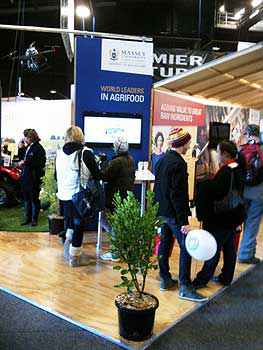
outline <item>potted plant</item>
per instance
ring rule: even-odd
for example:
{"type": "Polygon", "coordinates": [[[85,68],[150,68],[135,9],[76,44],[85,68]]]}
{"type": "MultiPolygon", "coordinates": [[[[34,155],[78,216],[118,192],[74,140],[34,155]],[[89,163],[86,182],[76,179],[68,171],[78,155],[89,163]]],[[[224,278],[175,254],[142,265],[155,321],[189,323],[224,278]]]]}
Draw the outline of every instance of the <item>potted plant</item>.
{"type": "Polygon", "coordinates": [[[41,204],[42,208],[47,210],[48,216],[49,230],[50,234],[59,234],[64,228],[64,217],[60,215],[59,210],[58,199],[56,195],[57,187],[54,172],[54,166],[51,162],[46,166],[44,178],[42,178],[43,184],[42,182],[42,187],[40,195],[41,204]]]}
{"type": "Polygon", "coordinates": [[[112,253],[120,257],[122,264],[115,265],[112,269],[119,270],[121,281],[116,287],[125,288],[125,292],[117,296],[115,300],[115,304],[118,309],[119,325],[119,331],[121,336],[127,339],[135,341],[140,341],[149,338],[152,334],[155,312],[159,304],[158,299],[154,296],[145,292],[146,279],[149,270],[158,268],[157,263],[153,256],[154,240],[158,226],[161,224],[157,214],[158,208],[158,204],[154,204],[153,196],[153,192],[148,191],[147,196],[147,206],[145,211],[141,217],[140,212],[140,204],[132,192],[128,192],[127,198],[122,200],[119,193],[115,194],[114,200],[115,204],[115,211],[107,216],[112,230],[112,234],[108,234],[111,244],[112,253]]]}

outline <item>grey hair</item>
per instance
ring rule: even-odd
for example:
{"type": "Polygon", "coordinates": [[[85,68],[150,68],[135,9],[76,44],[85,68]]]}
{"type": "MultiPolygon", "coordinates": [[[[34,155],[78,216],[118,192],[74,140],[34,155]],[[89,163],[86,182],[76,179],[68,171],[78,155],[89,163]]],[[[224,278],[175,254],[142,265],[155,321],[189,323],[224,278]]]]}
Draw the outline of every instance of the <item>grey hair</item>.
{"type": "Polygon", "coordinates": [[[127,140],[122,137],[119,137],[114,141],[113,146],[114,152],[117,154],[125,153],[128,152],[129,146],[127,140]]]}

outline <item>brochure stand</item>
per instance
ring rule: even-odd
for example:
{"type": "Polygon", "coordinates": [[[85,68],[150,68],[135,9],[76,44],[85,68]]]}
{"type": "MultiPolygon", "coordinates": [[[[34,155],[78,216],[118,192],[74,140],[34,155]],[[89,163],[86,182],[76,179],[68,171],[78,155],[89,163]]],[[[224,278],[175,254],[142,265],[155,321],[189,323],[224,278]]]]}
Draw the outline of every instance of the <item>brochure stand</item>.
{"type": "Polygon", "coordinates": [[[140,170],[136,171],[135,178],[135,184],[141,184],[141,216],[143,215],[145,208],[146,191],[147,185],[148,182],[152,182],[155,180],[155,176],[147,169],[143,169],[145,170],[140,170]]]}

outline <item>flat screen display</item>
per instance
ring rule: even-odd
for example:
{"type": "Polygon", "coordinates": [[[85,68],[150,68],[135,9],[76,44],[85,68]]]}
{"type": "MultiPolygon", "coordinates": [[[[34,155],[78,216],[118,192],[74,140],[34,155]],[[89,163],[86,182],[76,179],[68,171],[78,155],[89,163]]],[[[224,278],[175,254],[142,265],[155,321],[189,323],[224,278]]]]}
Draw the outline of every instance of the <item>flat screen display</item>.
{"type": "Polygon", "coordinates": [[[129,144],[140,145],[141,143],[141,127],[142,119],[137,117],[110,117],[88,116],[84,116],[84,126],[85,142],[89,143],[106,144],[112,144],[117,137],[121,136],[126,138],[129,144]]]}

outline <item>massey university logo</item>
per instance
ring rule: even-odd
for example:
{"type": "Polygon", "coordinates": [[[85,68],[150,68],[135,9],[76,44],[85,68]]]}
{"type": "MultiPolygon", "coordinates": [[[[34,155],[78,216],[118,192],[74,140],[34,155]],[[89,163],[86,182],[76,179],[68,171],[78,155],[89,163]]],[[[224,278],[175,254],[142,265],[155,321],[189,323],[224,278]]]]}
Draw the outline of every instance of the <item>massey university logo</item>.
{"type": "Polygon", "coordinates": [[[118,49],[117,51],[114,47],[113,49],[110,49],[109,52],[110,60],[114,61],[118,60],[119,54],[118,49]]]}

